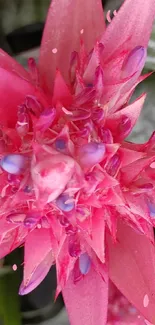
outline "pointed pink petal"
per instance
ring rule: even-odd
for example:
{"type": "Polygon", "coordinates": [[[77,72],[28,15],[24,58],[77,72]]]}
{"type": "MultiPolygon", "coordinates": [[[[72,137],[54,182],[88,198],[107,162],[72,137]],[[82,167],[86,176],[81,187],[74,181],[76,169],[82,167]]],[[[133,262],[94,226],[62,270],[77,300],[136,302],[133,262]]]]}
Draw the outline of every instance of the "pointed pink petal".
{"type": "Polygon", "coordinates": [[[130,134],[130,133],[132,129],[136,123],[138,119],[142,109],[146,96],[146,94],[143,94],[134,102],[128,106],[111,115],[111,113],[107,118],[105,126],[110,129],[110,130],[115,138],[115,141],[121,141],[130,134]],[[130,125],[125,129],[124,125],[123,127],[123,122],[122,120],[124,117],[129,119],[130,125]]]}
{"type": "Polygon", "coordinates": [[[139,152],[132,150],[124,148],[121,148],[120,147],[119,152],[121,159],[121,167],[124,167],[140,159],[145,157],[145,153],[141,152],[139,152]]]}
{"type": "Polygon", "coordinates": [[[122,168],[120,177],[120,181],[121,179],[125,185],[132,184],[132,183],[144,169],[151,165],[152,161],[153,163],[155,159],[155,157],[150,157],[152,158],[145,158],[138,160],[123,168],[122,168]]]}
{"type": "Polygon", "coordinates": [[[108,280],[109,279],[105,278],[105,282],[96,272],[92,267],[87,275],[83,277],[80,281],[74,284],[72,276],[69,279],[66,286],[63,290],[63,295],[71,324],[74,325],[106,325],[107,315],[108,291],[108,280]]]}
{"type": "Polygon", "coordinates": [[[59,102],[66,107],[68,107],[72,102],[72,96],[59,70],[58,72],[57,70],[56,75],[54,82],[54,87],[52,100],[52,104],[55,106],[59,102]]]}
{"type": "Polygon", "coordinates": [[[31,79],[29,73],[15,60],[5,52],[1,49],[0,50],[0,67],[4,69],[14,73],[23,78],[30,81],[31,79]]]}
{"type": "Polygon", "coordinates": [[[8,254],[20,245],[22,244],[28,232],[23,225],[19,227],[19,224],[10,224],[5,221],[5,223],[1,224],[1,229],[2,235],[0,239],[0,259],[7,255],[8,254]]]}
{"type": "Polygon", "coordinates": [[[93,249],[97,255],[100,260],[104,263],[105,261],[105,225],[103,209],[96,209],[96,210],[93,216],[92,223],[92,243],[90,243],[93,249]],[[102,230],[102,231],[99,230],[103,229],[102,230]]]}
{"type": "Polygon", "coordinates": [[[125,49],[131,50],[140,45],[141,46],[147,47],[150,36],[155,15],[155,0],[149,0],[145,1],[137,0],[136,1],[130,0],[126,0],[119,11],[116,16],[108,27],[101,41],[104,45],[103,56],[103,60],[106,61],[110,57],[121,47],[121,52],[125,49]]]}
{"type": "MultiPolygon", "coordinates": [[[[109,269],[111,279],[118,288],[137,309],[143,314],[145,318],[151,322],[155,323],[155,315],[154,311],[155,301],[155,283],[154,279],[155,275],[155,247],[144,235],[140,235],[121,221],[119,222],[117,238],[118,238],[118,243],[113,244],[111,238],[108,239],[109,269]]],[[[152,233],[152,241],[154,241],[153,236],[153,230],[152,233]]]]}
{"type": "Polygon", "coordinates": [[[39,63],[39,67],[42,80],[42,85],[50,90],[51,90],[52,85],[55,74],[56,68],[59,68],[65,79],[68,79],[69,64],[72,51],[78,51],[80,46],[80,41],[81,35],[87,51],[89,51],[93,48],[95,41],[101,37],[105,27],[101,2],[100,0],[59,0],[61,1],[53,0],[51,5],[49,11],[43,36],[39,63]]]}
{"type": "Polygon", "coordinates": [[[61,239],[60,245],[60,249],[56,259],[57,278],[58,286],[62,289],[64,288],[72,270],[73,270],[76,259],[69,254],[68,245],[68,238],[65,237],[61,239]]]}
{"type": "Polygon", "coordinates": [[[29,233],[29,234],[26,239],[25,245],[24,262],[24,279],[21,285],[19,292],[22,295],[29,293],[31,291],[36,288],[45,277],[50,269],[54,261],[54,258],[52,248],[52,243],[49,229],[45,229],[41,228],[43,229],[36,229],[29,233]]]}
{"type": "Polygon", "coordinates": [[[0,117],[1,123],[2,123],[8,126],[14,126],[15,123],[17,119],[17,111],[18,105],[22,104],[25,99],[26,95],[30,95],[35,93],[35,91],[32,85],[25,80],[8,71],[4,69],[0,68],[0,117]]]}

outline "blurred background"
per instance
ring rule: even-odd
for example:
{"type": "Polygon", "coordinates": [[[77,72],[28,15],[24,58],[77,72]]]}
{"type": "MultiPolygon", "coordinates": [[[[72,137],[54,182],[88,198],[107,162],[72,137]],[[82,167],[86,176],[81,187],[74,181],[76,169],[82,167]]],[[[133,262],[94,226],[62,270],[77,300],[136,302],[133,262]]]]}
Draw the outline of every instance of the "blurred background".
{"type": "MultiPolygon", "coordinates": [[[[0,262],[1,266],[0,271],[0,325],[20,325],[24,324],[29,325],[33,324],[56,325],[69,325],[62,298],[61,295],[54,304],[54,297],[56,285],[56,279],[54,266],[50,271],[48,275],[38,288],[28,295],[23,297],[18,296],[18,290],[22,277],[23,249],[21,248],[11,254],[4,260],[0,262]],[[17,270],[15,273],[12,269],[13,264],[17,264],[17,270]]],[[[39,48],[45,20],[50,0],[0,0],[0,47],[18,60],[22,64],[26,66],[28,57],[38,58],[39,48]]],[[[155,99],[154,95],[155,79],[154,74],[138,87],[134,96],[135,98],[145,90],[148,94],[141,117],[131,136],[135,142],[142,142],[148,139],[155,127],[155,99]]],[[[155,66],[155,27],[154,29],[148,50],[148,56],[145,68],[146,71],[154,70],[155,66]]],[[[113,10],[118,10],[123,0],[102,0],[106,12],[111,9],[111,18],[113,18],[113,10]]]]}

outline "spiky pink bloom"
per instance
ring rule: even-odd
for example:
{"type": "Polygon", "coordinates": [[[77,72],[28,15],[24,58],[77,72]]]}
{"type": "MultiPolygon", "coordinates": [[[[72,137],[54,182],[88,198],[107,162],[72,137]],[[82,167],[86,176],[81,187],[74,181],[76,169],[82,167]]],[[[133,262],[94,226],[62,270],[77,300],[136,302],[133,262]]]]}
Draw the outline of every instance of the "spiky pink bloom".
{"type": "Polygon", "coordinates": [[[146,57],[146,50],[155,14],[155,0],[144,0],[142,5],[141,0],[126,0],[106,31],[103,16],[102,8],[100,0],[53,0],[49,11],[42,42],[38,68],[33,59],[29,59],[29,73],[1,50],[0,55],[0,118],[1,122],[0,139],[1,170],[0,179],[0,257],[4,256],[23,243],[25,248],[24,267],[24,278],[20,288],[20,294],[25,294],[31,291],[44,279],[52,264],[56,263],[58,286],[56,296],[62,291],[72,325],[105,325],[107,320],[108,284],[109,278],[127,298],[144,316],[149,321],[155,324],[155,252],[153,231],[155,212],[155,160],[154,133],[147,143],[139,145],[131,143],[125,140],[136,123],[146,97],[145,93],[133,103],[128,103],[136,85],[147,76],[140,76],[146,57]]]}

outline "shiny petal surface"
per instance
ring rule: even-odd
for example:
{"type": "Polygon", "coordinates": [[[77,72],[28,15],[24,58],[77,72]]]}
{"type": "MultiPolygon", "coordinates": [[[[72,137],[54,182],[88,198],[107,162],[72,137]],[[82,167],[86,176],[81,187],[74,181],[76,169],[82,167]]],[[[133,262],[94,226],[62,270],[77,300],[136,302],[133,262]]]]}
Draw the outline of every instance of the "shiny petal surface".
{"type": "Polygon", "coordinates": [[[140,0],[132,1],[134,0],[125,0],[121,8],[116,16],[112,21],[112,22],[107,29],[101,41],[104,45],[103,56],[103,61],[105,61],[110,57],[121,47],[121,52],[125,49],[129,49],[131,50],[135,47],[140,45],[141,46],[147,47],[151,32],[155,14],[155,0],[144,0],[143,2],[140,0]]]}
{"type": "Polygon", "coordinates": [[[37,287],[47,274],[49,270],[52,265],[54,260],[52,252],[52,243],[49,229],[36,229],[30,233],[29,234],[26,239],[25,245],[24,262],[25,260],[24,267],[24,279],[21,285],[19,292],[22,295],[26,294],[33,290],[33,289],[37,287]]]}
{"type": "Polygon", "coordinates": [[[35,90],[32,85],[23,79],[8,71],[2,68],[0,68],[0,117],[1,123],[10,127],[14,125],[16,121],[17,117],[17,111],[18,105],[20,105],[24,100],[26,96],[27,95],[34,94],[35,90]]]}
{"type": "Polygon", "coordinates": [[[72,276],[68,281],[63,291],[63,295],[71,324],[74,325],[93,325],[97,324],[98,325],[102,325],[106,324],[107,316],[108,291],[108,280],[109,279],[105,278],[105,282],[95,271],[92,267],[91,269],[85,277],[75,284],[74,284],[72,276]]]}
{"type": "MultiPolygon", "coordinates": [[[[154,282],[155,274],[155,248],[153,244],[144,236],[137,233],[132,229],[126,225],[122,222],[120,222],[118,228],[118,235],[117,233],[118,242],[114,245],[109,237],[108,241],[109,251],[108,249],[109,257],[109,274],[111,279],[118,288],[127,298],[144,316],[148,320],[154,324],[155,322],[155,315],[154,311],[155,301],[155,280],[154,282]]],[[[153,239],[153,232],[152,234],[152,241],[153,239]]]]}
{"type": "Polygon", "coordinates": [[[1,48],[0,50],[0,67],[4,69],[14,73],[22,78],[27,80],[31,80],[29,73],[15,60],[9,55],[4,51],[1,48]]]}
{"type": "Polygon", "coordinates": [[[68,74],[70,58],[73,51],[79,51],[80,39],[82,37],[87,51],[89,51],[93,48],[95,41],[99,39],[104,31],[105,27],[102,6],[100,0],[59,0],[61,1],[53,0],[49,10],[42,41],[39,63],[39,67],[41,75],[43,87],[51,90],[52,85],[55,74],[56,68],[59,68],[64,77],[68,80],[68,74]]]}

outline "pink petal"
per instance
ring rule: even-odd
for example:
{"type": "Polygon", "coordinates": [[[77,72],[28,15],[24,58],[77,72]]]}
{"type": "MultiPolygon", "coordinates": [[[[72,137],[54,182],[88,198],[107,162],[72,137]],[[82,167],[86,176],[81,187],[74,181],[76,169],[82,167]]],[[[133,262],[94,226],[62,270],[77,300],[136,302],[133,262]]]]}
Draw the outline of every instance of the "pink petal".
{"type": "Polygon", "coordinates": [[[1,231],[2,235],[0,239],[0,259],[7,255],[8,254],[20,245],[21,245],[25,238],[27,234],[27,229],[26,229],[22,226],[19,227],[19,224],[11,223],[7,223],[6,221],[1,223],[0,222],[1,231]]]}
{"type": "Polygon", "coordinates": [[[103,209],[96,209],[92,221],[92,243],[90,243],[93,249],[96,253],[99,259],[104,263],[105,261],[105,225],[104,214],[103,209]],[[102,232],[101,230],[102,228],[102,232]]]}
{"type": "Polygon", "coordinates": [[[0,67],[10,72],[12,72],[21,77],[22,78],[23,78],[30,81],[31,79],[29,73],[15,60],[5,52],[1,49],[0,50],[0,67]]]}
{"type": "Polygon", "coordinates": [[[126,0],[116,16],[112,21],[112,22],[107,29],[101,40],[104,45],[103,56],[103,60],[106,61],[110,57],[121,47],[121,51],[127,49],[131,50],[138,46],[142,46],[147,47],[151,32],[155,14],[155,0],[149,0],[145,1],[137,0],[136,1],[130,0],[126,0]]]}
{"type": "Polygon", "coordinates": [[[22,104],[25,99],[26,94],[27,95],[33,94],[36,92],[35,91],[32,85],[25,80],[8,71],[3,69],[4,68],[0,68],[0,117],[1,123],[2,123],[8,126],[14,126],[15,123],[17,119],[17,111],[18,105],[22,104]]]}
{"type": "Polygon", "coordinates": [[[108,280],[106,277],[105,282],[96,272],[92,267],[88,274],[81,279],[80,281],[74,284],[72,276],[69,279],[63,291],[63,295],[71,324],[74,325],[102,325],[106,324],[107,316],[108,291],[108,280]]]}
{"type": "Polygon", "coordinates": [[[136,123],[138,119],[142,109],[146,96],[146,94],[143,94],[133,103],[128,106],[109,116],[106,121],[106,127],[110,129],[110,131],[112,131],[114,138],[115,136],[115,141],[121,141],[130,134],[130,133],[132,129],[136,123]],[[130,123],[130,125],[125,128],[125,125],[121,124],[123,123],[123,120],[122,120],[124,117],[129,119],[130,123]]]}
{"type": "Polygon", "coordinates": [[[52,104],[55,105],[60,102],[62,104],[66,107],[68,107],[72,102],[72,96],[59,70],[58,72],[57,70],[56,75],[54,82],[54,88],[53,93],[52,104]]]}
{"type": "Polygon", "coordinates": [[[90,51],[103,32],[105,27],[101,2],[100,0],[59,0],[61,1],[53,0],[51,5],[49,11],[43,36],[39,63],[39,67],[42,79],[42,85],[50,90],[51,90],[52,84],[55,74],[56,68],[59,68],[64,77],[68,80],[68,75],[70,58],[73,51],[79,51],[81,35],[84,41],[85,47],[87,51],[90,51]]]}
{"type": "MultiPolygon", "coordinates": [[[[140,235],[121,221],[120,220],[118,228],[118,235],[117,233],[118,242],[114,244],[110,238],[108,238],[109,267],[110,277],[111,279],[118,288],[127,298],[144,316],[148,320],[154,324],[155,322],[154,305],[155,307],[155,280],[154,282],[155,274],[155,247],[144,235],[140,235]]],[[[153,230],[152,233],[152,241],[154,241],[153,236],[153,230]]]]}
{"type": "Polygon", "coordinates": [[[29,234],[26,239],[25,245],[24,264],[24,279],[20,287],[19,294],[23,295],[28,293],[34,289],[40,284],[47,274],[54,261],[54,258],[52,250],[52,243],[51,239],[50,230],[48,229],[36,229],[29,233],[29,234]]]}

